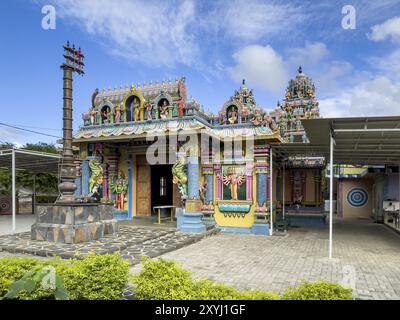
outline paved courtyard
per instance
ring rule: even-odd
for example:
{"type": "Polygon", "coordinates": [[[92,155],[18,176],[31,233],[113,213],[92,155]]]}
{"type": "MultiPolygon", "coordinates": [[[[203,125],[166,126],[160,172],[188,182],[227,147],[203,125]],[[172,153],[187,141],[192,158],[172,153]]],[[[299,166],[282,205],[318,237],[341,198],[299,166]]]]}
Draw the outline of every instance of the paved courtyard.
{"type": "MultiPolygon", "coordinates": [[[[36,216],[32,214],[19,214],[17,215],[16,216],[16,233],[30,231],[31,227],[31,225],[35,222],[36,216]]],[[[12,233],[12,216],[10,215],[0,215],[0,235],[3,235],[7,234],[12,233]]]]}
{"type": "MultiPolygon", "coordinates": [[[[334,259],[330,261],[326,258],[328,254],[328,229],[291,229],[286,236],[278,236],[268,237],[252,235],[228,234],[219,234],[178,250],[164,254],[163,258],[179,261],[187,268],[195,272],[195,276],[207,278],[235,286],[240,289],[258,289],[281,292],[291,285],[297,285],[304,281],[312,281],[325,280],[341,283],[354,284],[356,299],[400,299],[400,236],[382,225],[367,221],[358,220],[352,223],[334,223],[334,259]]],[[[137,265],[132,268],[132,272],[137,273],[142,266],[137,265]]]]}
{"type": "Polygon", "coordinates": [[[105,254],[119,251],[122,258],[129,260],[132,265],[139,263],[142,256],[155,257],[170,251],[175,250],[201,240],[204,237],[211,235],[218,230],[211,230],[201,234],[184,234],[175,228],[165,227],[135,226],[120,225],[118,233],[112,235],[108,235],[98,240],[85,243],[71,244],[31,240],[31,232],[26,232],[4,235],[0,235],[0,257],[5,256],[26,254],[30,256],[49,257],[58,256],[65,259],[74,258],[83,258],[90,252],[94,252],[97,254],[105,254]]]}

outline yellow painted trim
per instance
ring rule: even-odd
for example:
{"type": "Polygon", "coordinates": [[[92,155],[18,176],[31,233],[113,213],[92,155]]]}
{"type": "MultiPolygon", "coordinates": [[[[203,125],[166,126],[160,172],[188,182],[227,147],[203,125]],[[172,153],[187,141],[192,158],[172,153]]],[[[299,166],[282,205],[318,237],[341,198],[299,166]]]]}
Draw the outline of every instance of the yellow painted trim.
{"type": "Polygon", "coordinates": [[[126,107],[126,103],[129,98],[133,96],[135,96],[139,98],[140,102],[140,108],[144,107],[145,99],[143,95],[139,89],[137,89],[132,85],[130,90],[124,97],[122,103],[123,101],[123,105],[124,109],[126,107]]]}
{"type": "Polygon", "coordinates": [[[131,198],[133,202],[132,205],[132,216],[137,216],[137,171],[136,154],[132,154],[132,173],[133,177],[132,182],[132,191],[131,198]]]}

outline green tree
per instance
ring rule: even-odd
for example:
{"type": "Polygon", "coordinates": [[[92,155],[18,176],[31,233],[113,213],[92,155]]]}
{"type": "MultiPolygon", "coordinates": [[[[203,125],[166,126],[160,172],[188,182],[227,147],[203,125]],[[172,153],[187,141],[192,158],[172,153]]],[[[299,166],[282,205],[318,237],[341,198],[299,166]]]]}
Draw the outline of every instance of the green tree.
{"type": "MultiPolygon", "coordinates": [[[[33,190],[34,186],[36,191],[42,193],[58,193],[58,178],[55,174],[44,173],[34,174],[30,172],[26,171],[16,171],[16,185],[17,189],[22,188],[28,188],[33,190]]],[[[12,183],[12,179],[10,170],[6,169],[0,169],[0,194],[7,195],[11,194],[12,183]]],[[[24,149],[49,153],[60,153],[61,149],[57,148],[54,144],[49,144],[40,142],[35,144],[31,143],[27,143],[22,149],[24,149]]],[[[0,149],[9,149],[16,146],[11,143],[4,143],[0,145],[0,149]]]]}

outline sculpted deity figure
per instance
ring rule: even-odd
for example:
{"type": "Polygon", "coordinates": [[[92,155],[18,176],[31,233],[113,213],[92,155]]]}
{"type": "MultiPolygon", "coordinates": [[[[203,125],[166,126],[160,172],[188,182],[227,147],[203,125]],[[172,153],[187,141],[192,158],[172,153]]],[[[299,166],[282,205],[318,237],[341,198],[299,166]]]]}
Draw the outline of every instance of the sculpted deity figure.
{"type": "Polygon", "coordinates": [[[128,188],[128,184],[126,178],[125,180],[125,176],[121,170],[120,171],[119,169],[117,178],[115,182],[111,183],[110,182],[110,187],[113,192],[116,193],[115,207],[119,210],[123,210],[124,209],[125,201],[125,196],[127,192],[128,188]]]}
{"type": "Polygon", "coordinates": [[[299,116],[297,116],[296,121],[296,131],[298,131],[298,132],[302,130],[302,124],[299,116]]]}
{"type": "Polygon", "coordinates": [[[177,155],[177,159],[175,163],[172,167],[173,183],[177,185],[181,196],[182,205],[184,206],[188,193],[187,190],[187,184],[188,180],[187,173],[187,168],[186,157],[187,151],[184,145],[180,148],[180,152],[177,155]]]}
{"type": "Polygon", "coordinates": [[[104,124],[106,124],[110,123],[111,115],[111,111],[109,107],[105,108],[102,112],[102,119],[104,124]]]}
{"type": "Polygon", "coordinates": [[[97,160],[89,160],[89,166],[91,170],[91,175],[89,181],[89,191],[94,194],[95,188],[94,190],[95,187],[99,188],[102,185],[103,181],[103,169],[99,161],[97,160]]]}
{"type": "Polygon", "coordinates": [[[178,106],[178,115],[179,117],[183,117],[184,116],[185,100],[183,96],[179,101],[178,106]]]}
{"type": "Polygon", "coordinates": [[[120,123],[121,119],[121,114],[122,110],[121,106],[122,102],[121,104],[116,104],[114,109],[115,117],[115,123],[118,124],[120,123]]]}
{"type": "Polygon", "coordinates": [[[224,114],[223,112],[219,112],[218,117],[219,124],[224,124],[224,114]]]}
{"type": "Polygon", "coordinates": [[[95,107],[95,103],[96,97],[97,97],[99,93],[99,89],[97,88],[96,88],[92,95],[91,99],[92,105],[92,107],[95,107]]]}
{"type": "Polygon", "coordinates": [[[222,180],[223,184],[230,187],[231,196],[231,200],[238,200],[238,188],[245,180],[243,173],[242,173],[238,171],[233,168],[229,168],[228,173],[228,175],[224,175],[222,176],[222,180]]]}
{"type": "Polygon", "coordinates": [[[254,115],[252,119],[251,118],[251,122],[252,122],[254,126],[260,126],[258,125],[262,124],[263,119],[260,111],[258,110],[256,110],[254,115]]]}
{"type": "Polygon", "coordinates": [[[134,111],[134,121],[139,121],[140,119],[140,105],[138,100],[135,96],[132,103],[132,107],[134,111]]]}
{"type": "Polygon", "coordinates": [[[162,105],[160,107],[160,118],[162,119],[166,119],[168,117],[169,111],[169,107],[167,103],[167,100],[163,100],[162,105]]]}
{"type": "Polygon", "coordinates": [[[153,107],[151,103],[149,102],[146,103],[147,121],[148,120],[152,120],[152,111],[153,107]]]}
{"type": "Polygon", "coordinates": [[[89,110],[90,119],[90,123],[91,125],[95,125],[96,123],[96,116],[98,112],[95,108],[95,107],[92,106],[89,110]]]}
{"type": "Polygon", "coordinates": [[[238,122],[238,115],[237,108],[235,107],[231,107],[228,111],[228,120],[229,124],[234,124],[238,122]]]}

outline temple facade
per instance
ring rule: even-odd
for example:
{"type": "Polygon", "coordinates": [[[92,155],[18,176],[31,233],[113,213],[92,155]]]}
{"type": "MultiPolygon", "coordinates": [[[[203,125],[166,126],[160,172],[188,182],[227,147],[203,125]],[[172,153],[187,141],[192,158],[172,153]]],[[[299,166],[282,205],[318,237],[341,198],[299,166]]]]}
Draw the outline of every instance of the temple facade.
{"type": "Polygon", "coordinates": [[[75,160],[78,171],[76,196],[85,201],[97,201],[115,204],[117,219],[155,216],[155,206],[175,206],[181,214],[177,221],[178,228],[186,232],[202,232],[209,225],[214,225],[228,232],[269,234],[271,203],[274,212],[279,213],[284,202],[288,209],[295,207],[319,209],[323,208],[324,174],[325,162],[323,158],[293,157],[282,162],[278,159],[270,159],[271,146],[286,143],[307,143],[307,138],[300,121],[305,118],[320,117],[314,83],[299,69],[296,78],[290,81],[283,100],[273,112],[269,113],[256,102],[253,90],[249,89],[245,81],[221,107],[217,114],[207,113],[193,97],[189,99],[185,78],[106,90],[93,92],[91,108],[82,116],[83,124],[74,135],[74,145],[80,150],[75,160]],[[282,184],[286,185],[285,197],[282,198],[282,184]]]}

